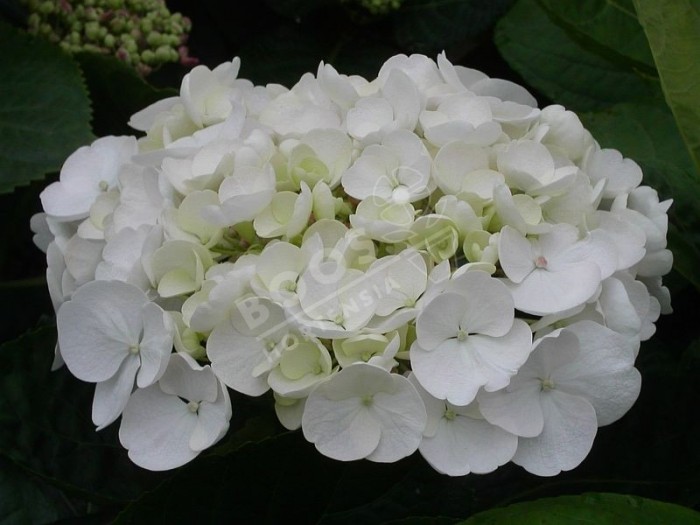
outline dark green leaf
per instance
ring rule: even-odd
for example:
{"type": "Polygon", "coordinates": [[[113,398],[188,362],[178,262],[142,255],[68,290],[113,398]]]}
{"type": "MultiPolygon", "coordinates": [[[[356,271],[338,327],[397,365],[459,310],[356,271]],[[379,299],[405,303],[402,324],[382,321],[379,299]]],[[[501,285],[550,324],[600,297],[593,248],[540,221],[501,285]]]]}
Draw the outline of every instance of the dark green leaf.
{"type": "Polygon", "coordinates": [[[409,51],[432,54],[442,51],[445,47],[476,38],[491,27],[513,2],[513,0],[493,0],[486,2],[475,0],[406,0],[394,15],[394,33],[398,44],[409,51]]]}
{"type": "Polygon", "coordinates": [[[508,525],[516,523],[520,525],[617,525],[624,524],[647,525],[694,525],[700,523],[700,514],[690,509],[667,503],[628,495],[597,493],[590,493],[577,496],[563,496],[515,504],[507,507],[489,510],[476,515],[461,524],[466,525],[508,525]]]}
{"type": "Polygon", "coordinates": [[[664,104],[660,103],[655,105],[629,104],[619,104],[605,111],[580,115],[583,122],[602,146],[617,149],[640,164],[644,172],[644,182],[657,190],[662,198],[674,198],[674,203],[669,213],[672,224],[669,240],[670,249],[676,254],[676,269],[700,290],[700,214],[696,202],[700,194],[700,182],[694,174],[694,169],[675,124],[673,117],[664,104]]]}
{"type": "Polygon", "coordinates": [[[3,281],[0,285],[0,341],[12,340],[35,326],[37,320],[42,314],[53,315],[53,310],[45,281],[46,257],[34,244],[32,240],[33,234],[29,227],[31,215],[42,210],[39,195],[46,185],[45,181],[35,181],[29,185],[18,188],[11,194],[0,195],[0,236],[3,240],[0,252],[0,273],[3,281]],[[17,304],[22,304],[22,308],[17,308],[17,304]]]}
{"type": "Polygon", "coordinates": [[[700,5],[692,0],[634,0],[639,19],[647,35],[659,74],[666,99],[675,117],[675,119],[700,175],[700,5]]]}
{"type": "Polygon", "coordinates": [[[0,187],[0,193],[10,192],[17,186],[43,178],[46,173],[58,170],[67,156],[74,150],[92,139],[90,131],[90,103],[79,69],[73,60],[57,47],[42,39],[28,36],[0,21],[0,70],[3,76],[0,86],[0,187]]]}
{"type": "Polygon", "coordinates": [[[139,469],[129,462],[123,449],[119,446],[114,426],[98,433],[91,421],[91,403],[94,387],[76,379],[64,368],[55,372],[50,371],[56,337],[54,327],[46,327],[31,332],[16,340],[0,345],[0,359],[3,364],[0,378],[0,453],[44,480],[74,495],[100,503],[123,502],[134,498],[163,477],[139,469]]]}
{"type": "Polygon", "coordinates": [[[57,491],[45,487],[36,479],[22,471],[8,460],[0,457],[0,525],[18,525],[48,523],[63,517],[71,515],[70,510],[64,502],[60,501],[57,491]]]}
{"type": "Polygon", "coordinates": [[[397,520],[393,520],[385,523],[385,525],[452,525],[461,521],[457,518],[437,517],[414,517],[397,520]]]}
{"type": "Polygon", "coordinates": [[[495,40],[500,52],[513,69],[517,71],[530,85],[552,100],[576,111],[592,111],[604,108],[616,103],[647,99],[660,96],[657,83],[630,70],[621,69],[618,64],[586,49],[568,35],[566,31],[554,23],[536,0],[519,0],[496,27],[495,40]]]}
{"type": "Polygon", "coordinates": [[[320,517],[333,490],[333,484],[328,482],[336,477],[342,467],[342,463],[332,461],[322,456],[297,433],[290,433],[258,443],[247,445],[226,457],[212,456],[200,459],[177,471],[173,478],[128,507],[119,517],[116,523],[205,523],[209,524],[228,523],[313,523],[320,517]]]}
{"type": "Polygon", "coordinates": [[[94,53],[82,53],[75,56],[84,74],[93,104],[93,129],[96,135],[101,136],[108,135],[133,134],[134,130],[128,127],[127,123],[132,114],[161,99],[176,95],[177,91],[169,89],[158,89],[150,85],[138,76],[131,67],[111,56],[107,56],[94,53]]]}
{"type": "Polygon", "coordinates": [[[155,520],[166,522],[230,523],[234,519],[240,523],[273,524],[285,522],[317,523],[327,525],[382,524],[394,519],[442,514],[461,516],[468,515],[473,509],[474,501],[464,483],[471,483],[471,479],[454,480],[436,473],[417,455],[392,464],[380,464],[364,461],[343,463],[326,458],[301,436],[301,432],[288,433],[246,445],[225,455],[212,454],[198,459],[177,472],[173,478],[127,507],[117,523],[151,523],[155,520]],[[192,497],[194,488],[205,497],[192,497]]]}
{"type": "Polygon", "coordinates": [[[588,0],[582,3],[563,2],[554,0],[539,0],[556,22],[560,25],[575,39],[587,49],[600,54],[605,58],[613,60],[619,59],[619,63],[628,69],[638,69],[647,74],[656,76],[654,63],[644,31],[638,21],[632,0],[588,0]]]}

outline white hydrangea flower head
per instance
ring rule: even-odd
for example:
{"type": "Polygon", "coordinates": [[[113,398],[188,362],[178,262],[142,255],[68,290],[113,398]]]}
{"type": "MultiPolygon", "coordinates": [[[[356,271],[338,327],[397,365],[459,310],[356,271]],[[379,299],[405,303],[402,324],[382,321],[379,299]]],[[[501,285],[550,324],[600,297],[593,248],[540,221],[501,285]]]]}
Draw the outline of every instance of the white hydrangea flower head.
{"type": "Polygon", "coordinates": [[[54,367],[63,362],[77,378],[96,384],[92,419],[100,429],[122,415],[120,438],[134,463],[151,470],[173,469],[192,460],[226,434],[232,409],[228,390],[269,401],[283,427],[300,431],[323,454],[339,460],[396,461],[418,450],[437,471],[453,476],[490,472],[511,460],[537,475],[550,476],[579,465],[592,446],[597,427],[617,420],[635,401],[641,383],[633,364],[641,342],[652,337],[659,314],[671,312],[670,294],[662,279],[674,262],[667,245],[669,201],[642,184],[642,168],[619,152],[599,145],[574,113],[559,105],[538,109],[535,98],[522,86],[450,62],[444,53],[435,60],[422,55],[398,55],[387,60],[374,79],[344,75],[328,63],[302,76],[291,89],[275,84],[259,86],[238,77],[240,60],[194,68],[183,80],[179,95],[157,102],[133,115],[129,123],[144,137],[104,137],[78,150],[65,161],[59,179],[40,194],[44,211],[31,219],[36,243],[47,255],[47,285],[57,315],[59,337],[54,367]]]}

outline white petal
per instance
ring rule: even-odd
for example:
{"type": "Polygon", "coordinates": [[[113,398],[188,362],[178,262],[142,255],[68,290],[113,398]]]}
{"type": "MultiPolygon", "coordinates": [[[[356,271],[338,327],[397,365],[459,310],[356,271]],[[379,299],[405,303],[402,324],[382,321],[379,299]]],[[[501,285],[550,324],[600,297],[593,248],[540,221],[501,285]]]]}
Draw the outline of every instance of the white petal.
{"type": "Polygon", "coordinates": [[[519,232],[516,229],[509,226],[505,226],[500,233],[498,246],[501,265],[507,277],[514,283],[521,283],[535,268],[535,257],[531,243],[519,232]]]}
{"type": "Polygon", "coordinates": [[[432,350],[445,341],[456,337],[467,305],[467,298],[455,293],[446,293],[440,295],[428,304],[417,318],[416,325],[417,338],[422,350],[432,350]]]}
{"type": "Polygon", "coordinates": [[[171,356],[166,370],[159,383],[161,389],[164,393],[183,398],[189,401],[200,402],[204,401],[212,403],[216,400],[219,389],[219,385],[210,367],[206,366],[202,367],[188,354],[176,353],[171,356]]]}
{"type": "Polygon", "coordinates": [[[592,446],[597,430],[596,414],[593,408],[586,399],[553,389],[541,397],[542,407],[545,422],[543,431],[539,436],[532,438],[520,438],[513,462],[521,466],[531,473],[541,476],[553,476],[563,471],[571,470],[580,464],[588,454],[592,446]]]}
{"type": "Polygon", "coordinates": [[[517,447],[518,438],[486,421],[458,415],[452,420],[442,418],[435,436],[423,438],[419,449],[421,453],[431,466],[440,472],[452,476],[461,476],[471,473],[487,473],[508,462],[513,456],[517,447]]]}
{"type": "Polygon", "coordinates": [[[193,451],[189,446],[190,437],[197,424],[197,415],[187,409],[186,404],[175,396],[165,394],[157,384],[144,389],[140,389],[133,393],[123,413],[119,434],[120,442],[128,451],[129,458],[138,465],[151,471],[160,471],[172,469],[188,463],[198,455],[200,451],[193,451]]]}
{"type": "Polygon", "coordinates": [[[358,139],[362,139],[371,133],[379,131],[382,127],[391,123],[394,118],[394,111],[390,103],[383,98],[371,97],[359,99],[354,107],[347,112],[347,129],[349,134],[358,139]]]}
{"type": "Polygon", "coordinates": [[[142,324],[140,317],[142,306],[149,301],[141,290],[131,285],[117,281],[94,281],[83,286],[73,294],[72,300],[63,304],[57,313],[58,339],[62,355],[68,367],[75,376],[84,381],[95,382],[105,381],[114,375],[123,361],[129,354],[129,346],[138,343],[142,324]]]}
{"type": "Polygon", "coordinates": [[[195,451],[201,451],[213,445],[225,434],[229,427],[229,420],[231,416],[230,409],[230,402],[227,390],[219,382],[219,394],[215,403],[203,402],[200,405],[197,413],[198,421],[192,433],[189,443],[190,448],[195,451]]]}
{"type": "Polygon", "coordinates": [[[173,347],[174,327],[169,317],[160,307],[153,303],[148,303],[143,308],[143,335],[139,346],[140,348],[141,367],[139,371],[137,380],[139,388],[143,388],[157,381],[165,371],[168,364],[168,360],[173,347]]]}
{"type": "Polygon", "coordinates": [[[552,375],[555,384],[561,384],[561,388],[570,393],[583,397],[591,403],[595,409],[599,426],[610,424],[624,415],[635,402],[639,394],[641,386],[641,376],[633,366],[637,342],[592,321],[581,321],[571,325],[564,329],[575,334],[580,342],[581,350],[574,361],[557,369],[552,375]]]}
{"type": "Polygon", "coordinates": [[[361,399],[353,397],[347,399],[333,400],[327,398],[324,394],[324,385],[320,385],[307,399],[302,420],[302,427],[305,438],[314,444],[319,451],[326,456],[340,461],[350,461],[367,457],[372,451],[376,449],[381,436],[380,423],[367,407],[363,405],[361,399]]]}
{"type": "Polygon", "coordinates": [[[510,290],[513,296],[516,309],[536,315],[544,315],[554,313],[572,308],[585,302],[593,296],[597,290],[601,280],[599,267],[594,263],[584,261],[578,264],[572,264],[568,268],[557,271],[549,271],[543,268],[537,268],[519,284],[515,284],[507,280],[502,281],[510,290]]]}
{"type": "Polygon", "coordinates": [[[456,339],[448,339],[430,351],[423,350],[416,342],[410,348],[410,358],[415,376],[425,390],[438,399],[446,399],[453,404],[463,406],[469,404],[475,397],[480,387],[487,382],[488,378],[483,377],[482,371],[471,349],[456,339]]]}
{"type": "Polygon", "coordinates": [[[527,90],[520,85],[507,80],[487,77],[476,82],[467,87],[474,93],[483,96],[492,96],[504,101],[509,101],[535,108],[537,107],[537,101],[527,90]]]}
{"type": "Polygon", "coordinates": [[[302,399],[298,399],[284,398],[275,394],[275,412],[281,424],[288,430],[296,430],[301,427],[302,417],[306,401],[306,398],[302,399]]]}
{"type": "Polygon", "coordinates": [[[516,435],[526,437],[535,437],[543,431],[544,420],[539,398],[541,390],[541,386],[538,381],[532,381],[528,384],[521,386],[515,390],[506,389],[496,392],[481,392],[478,398],[479,408],[484,417],[490,422],[516,435]]]}
{"type": "Polygon", "coordinates": [[[598,302],[603,312],[605,321],[605,326],[614,330],[619,333],[632,337],[638,336],[642,328],[642,320],[639,315],[637,310],[629,297],[627,289],[623,283],[614,277],[603,280],[601,293],[598,298],[598,302]]]}
{"type": "Polygon", "coordinates": [[[510,331],[501,337],[491,337],[478,334],[468,337],[466,342],[472,342],[472,349],[483,369],[482,375],[489,380],[484,383],[485,390],[491,391],[502,388],[507,385],[510,379],[526,361],[532,350],[532,334],[528,325],[522,319],[515,319],[510,331]]]}
{"type": "Polygon", "coordinates": [[[207,342],[207,354],[212,363],[212,368],[217,376],[227,385],[235,390],[250,396],[258,396],[270,389],[265,376],[255,376],[254,371],[260,364],[268,362],[268,355],[264,342],[257,337],[244,335],[234,328],[230,321],[226,320],[214,328],[207,342]]]}
{"type": "Polygon", "coordinates": [[[124,409],[129,399],[134,386],[134,381],[139,365],[139,359],[135,356],[129,356],[122,364],[118,372],[111,378],[96,385],[92,408],[92,419],[98,431],[103,429],[117,419],[124,409]]]}
{"type": "Polygon", "coordinates": [[[514,316],[514,307],[512,298],[509,291],[502,283],[485,272],[479,271],[469,271],[451,281],[447,288],[447,292],[458,292],[467,300],[461,311],[463,316],[460,324],[461,328],[469,333],[476,333],[496,337],[503,336],[511,330],[514,316]]]}
{"type": "Polygon", "coordinates": [[[404,377],[397,374],[391,374],[391,378],[394,384],[392,393],[378,392],[373,399],[372,408],[381,425],[381,436],[377,448],[366,458],[372,461],[379,462],[394,462],[413,453],[418,447],[427,422],[426,409],[420,396],[413,385],[404,377]]]}

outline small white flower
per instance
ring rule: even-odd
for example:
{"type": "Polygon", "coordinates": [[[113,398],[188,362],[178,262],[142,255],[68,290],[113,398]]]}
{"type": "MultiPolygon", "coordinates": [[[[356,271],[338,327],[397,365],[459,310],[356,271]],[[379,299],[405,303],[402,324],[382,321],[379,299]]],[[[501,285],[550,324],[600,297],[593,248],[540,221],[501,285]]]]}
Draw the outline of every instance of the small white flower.
{"type": "Polygon", "coordinates": [[[167,369],[157,384],[134,392],[126,405],[119,432],[120,443],[128,450],[129,458],[138,465],[151,471],[161,471],[176,468],[192,460],[223,437],[228,429],[232,412],[230,399],[227,390],[215,376],[209,366],[200,366],[188,354],[173,354],[167,369]]]}
{"type": "Polygon", "coordinates": [[[151,254],[142,256],[145,271],[150,280],[152,285],[158,292],[161,297],[165,298],[192,293],[200,289],[205,277],[205,273],[214,263],[210,252],[200,244],[182,240],[174,240],[166,242],[151,254]]]}
{"type": "Polygon", "coordinates": [[[452,141],[458,140],[466,144],[491,145],[501,136],[501,125],[494,121],[490,105],[485,98],[462,93],[445,97],[434,111],[424,110],[420,115],[419,120],[426,139],[436,146],[441,147],[452,141]]]}
{"type": "Polygon", "coordinates": [[[522,191],[533,196],[542,195],[550,195],[564,192],[568,186],[572,184],[578,170],[576,166],[572,165],[557,167],[554,159],[548,149],[541,144],[533,141],[524,140],[511,143],[498,153],[497,161],[498,169],[505,177],[509,187],[522,191]]]}
{"type": "Polygon", "coordinates": [[[594,146],[587,153],[583,161],[582,168],[588,175],[593,183],[605,179],[605,185],[603,197],[609,199],[614,198],[621,194],[627,194],[639,185],[642,181],[642,170],[633,160],[623,157],[619,151],[610,149],[601,149],[594,146]]]}
{"type": "Polygon", "coordinates": [[[361,231],[370,238],[381,242],[394,243],[406,240],[412,233],[410,228],[414,221],[415,211],[414,207],[408,202],[402,203],[393,202],[376,197],[369,197],[360,202],[355,211],[349,218],[352,227],[361,231]]]}
{"type": "Polygon", "coordinates": [[[218,194],[221,205],[211,205],[204,208],[202,214],[204,219],[217,226],[229,226],[252,220],[270,204],[275,194],[275,175],[271,164],[267,164],[263,167],[245,166],[236,170],[221,183],[218,194]]]}
{"type": "Polygon", "coordinates": [[[534,474],[545,476],[555,475],[564,470],[571,470],[580,464],[590,451],[598,426],[608,425],[620,418],[633,404],[639,394],[641,376],[633,366],[638,343],[599,324],[589,321],[581,321],[538,340],[530,357],[503,391],[479,395],[479,407],[487,420],[521,437],[513,461],[534,474]]]}
{"type": "Polygon", "coordinates": [[[531,350],[532,333],[524,321],[514,318],[513,301],[508,291],[501,283],[484,272],[475,271],[466,273],[451,281],[446,290],[425,305],[416,322],[417,338],[410,350],[412,367],[417,380],[430,394],[439,399],[444,399],[455,405],[463,406],[472,402],[481,386],[490,392],[503,388],[526,360],[531,350]]]}
{"type": "Polygon", "coordinates": [[[346,124],[348,132],[352,137],[366,144],[379,142],[387,135],[399,129],[412,131],[416,125],[421,107],[420,95],[415,85],[407,75],[399,70],[392,70],[388,74],[385,82],[381,89],[381,96],[361,97],[347,113],[347,120],[346,124]]]}
{"type": "Polygon", "coordinates": [[[306,439],[314,444],[322,454],[337,460],[348,461],[365,458],[377,462],[394,462],[413,453],[418,447],[426,422],[426,410],[420,396],[408,379],[369,364],[359,363],[345,368],[315,388],[307,399],[302,420],[302,428],[306,439]]]}
{"type": "Polygon", "coordinates": [[[460,476],[472,473],[488,473],[511,460],[517,448],[518,437],[486,421],[480,413],[475,402],[466,406],[457,406],[431,396],[416,379],[414,374],[408,378],[419,392],[426,406],[428,421],[419,449],[422,455],[437,471],[452,476],[460,476]]]}
{"type": "Polygon", "coordinates": [[[302,337],[286,319],[284,311],[280,306],[266,299],[252,296],[237,300],[232,308],[228,317],[214,328],[207,342],[207,356],[211,361],[214,372],[226,385],[239,392],[252,396],[263,395],[270,387],[267,380],[268,373],[277,366],[284,351],[302,337]]]}
{"type": "Polygon", "coordinates": [[[190,119],[199,127],[205,127],[223,121],[231,113],[233,105],[232,92],[240,67],[240,60],[237,56],[232,61],[221,64],[211,71],[207,66],[199,65],[192,69],[183,79],[180,92],[180,99],[190,119]]]}
{"type": "Polygon", "coordinates": [[[302,181],[300,194],[290,191],[284,191],[276,193],[267,207],[260,211],[256,216],[253,223],[256,232],[259,237],[266,238],[280,237],[285,240],[291,239],[301,234],[307,225],[313,209],[313,197],[308,185],[302,181]]]}
{"type": "Polygon", "coordinates": [[[355,198],[361,200],[371,197],[379,198],[392,203],[402,204],[419,200],[429,195],[432,190],[429,184],[431,159],[424,145],[416,135],[404,130],[398,130],[386,136],[380,144],[370,146],[364,149],[361,155],[355,162],[342,176],[341,182],[346,193],[355,198]]]}
{"type": "Polygon", "coordinates": [[[93,405],[93,422],[101,429],[113,422],[121,413],[128,400],[135,382],[141,389],[151,385],[163,374],[172,350],[174,328],[169,316],[139,289],[132,285],[118,281],[94,281],[83,286],[74,293],[70,301],[63,304],[57,313],[58,337],[61,353],[71,373],[82,380],[97,383],[93,405]]]}
{"type": "Polygon", "coordinates": [[[49,185],[40,195],[44,211],[49,215],[61,221],[70,221],[87,217],[91,207],[97,196],[116,186],[121,169],[137,151],[136,139],[132,137],[116,137],[110,136],[98,139],[89,146],[81,147],[68,157],[61,169],[60,180],[49,185]]]}
{"type": "Polygon", "coordinates": [[[259,122],[283,137],[299,137],[315,129],[339,129],[341,124],[338,108],[325,93],[317,80],[308,72],[300,80],[290,91],[276,96],[259,115],[259,122]]]}
{"type": "Polygon", "coordinates": [[[460,141],[455,141],[447,144],[440,149],[435,157],[433,168],[433,175],[438,186],[447,195],[466,195],[475,197],[481,201],[488,202],[493,198],[493,192],[495,187],[504,183],[504,175],[494,170],[490,169],[489,156],[488,150],[478,145],[464,143],[460,141]]]}
{"type": "Polygon", "coordinates": [[[529,240],[508,225],[502,229],[499,241],[499,258],[507,278],[502,281],[512,293],[517,309],[537,315],[544,315],[572,308],[589,300],[597,291],[601,280],[613,274],[617,261],[617,254],[609,238],[600,230],[593,232],[584,240],[580,240],[577,229],[567,224],[558,224],[548,233],[540,235],[537,240],[529,240]]]}

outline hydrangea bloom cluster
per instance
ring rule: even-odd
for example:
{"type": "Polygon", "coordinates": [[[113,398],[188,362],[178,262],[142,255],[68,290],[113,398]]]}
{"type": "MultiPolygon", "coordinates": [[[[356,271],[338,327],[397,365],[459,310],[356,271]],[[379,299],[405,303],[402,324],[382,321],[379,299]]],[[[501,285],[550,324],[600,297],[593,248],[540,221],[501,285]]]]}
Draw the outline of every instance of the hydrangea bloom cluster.
{"type": "Polygon", "coordinates": [[[148,74],[153,68],[166,63],[179,61],[185,65],[195,65],[197,60],[189,56],[186,44],[191,25],[190,20],[179,13],[171,13],[163,0],[22,0],[30,12],[27,22],[29,33],[41,34],[71,53],[86,51],[113,55],[132,66],[142,75],[148,74]]]}
{"type": "Polygon", "coordinates": [[[143,137],[103,137],[73,153],[41,196],[45,213],[33,218],[36,242],[47,250],[47,278],[58,322],[57,367],[63,360],[75,377],[96,384],[92,417],[99,430],[121,417],[119,437],[134,463],[158,471],[187,463],[226,434],[232,411],[229,389],[252,397],[270,392],[281,424],[298,430],[324,455],[340,460],[396,461],[418,450],[436,470],[451,475],[490,472],[511,460],[534,474],[550,476],[577,466],[589,453],[598,427],[618,420],[637,399],[641,378],[633,364],[641,342],[652,336],[659,315],[670,311],[669,295],[660,278],[671,269],[672,255],[666,248],[668,207],[642,180],[641,168],[615,150],[602,149],[573,113],[556,104],[542,109],[524,88],[438,58],[399,55],[386,61],[375,80],[343,75],[325,63],[290,89],[277,85],[258,86],[238,77],[238,59],[211,69],[199,65],[184,78],[179,95],[153,104],[133,116],[130,123],[143,137]]]}

